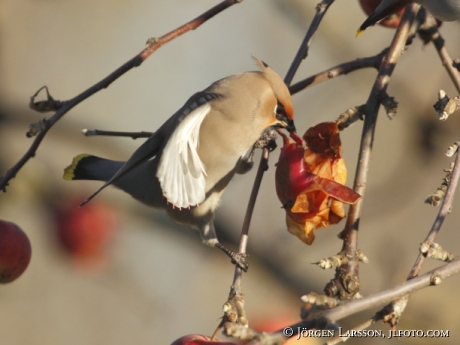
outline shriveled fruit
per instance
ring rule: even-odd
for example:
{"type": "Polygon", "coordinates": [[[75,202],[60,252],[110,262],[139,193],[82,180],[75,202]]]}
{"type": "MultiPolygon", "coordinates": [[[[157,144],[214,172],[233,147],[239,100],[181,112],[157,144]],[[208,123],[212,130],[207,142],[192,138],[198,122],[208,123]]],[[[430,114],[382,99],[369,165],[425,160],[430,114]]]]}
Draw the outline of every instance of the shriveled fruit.
{"type": "Polygon", "coordinates": [[[286,220],[288,231],[310,246],[315,238],[314,230],[337,223],[345,217],[345,213],[343,203],[354,204],[360,199],[360,195],[344,185],[346,181],[346,171],[345,164],[341,156],[342,151],[338,128],[336,122],[325,122],[310,128],[303,136],[307,147],[295,138],[295,142],[290,141],[281,131],[284,143],[280,155],[275,174],[277,195],[286,211],[286,220]]]}

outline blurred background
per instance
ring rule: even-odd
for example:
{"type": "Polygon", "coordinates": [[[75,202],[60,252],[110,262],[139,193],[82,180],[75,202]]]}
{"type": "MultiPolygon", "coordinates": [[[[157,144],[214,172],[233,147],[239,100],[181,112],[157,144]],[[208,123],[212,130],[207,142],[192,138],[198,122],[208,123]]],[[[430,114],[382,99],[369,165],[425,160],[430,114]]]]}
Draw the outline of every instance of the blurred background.
{"type": "MultiPolygon", "coordinates": [[[[250,54],[257,55],[284,77],[314,14],[317,0],[247,0],[228,9],[199,28],[165,45],[144,63],[70,111],[47,135],[34,158],[28,162],[0,198],[0,218],[18,224],[29,236],[33,249],[31,265],[17,281],[0,287],[0,345],[167,344],[187,333],[211,334],[219,322],[233,276],[233,267],[222,253],[203,246],[197,232],[171,222],[164,214],[143,206],[121,192],[109,187],[83,209],[76,206],[100,186],[97,182],[63,181],[62,172],[76,154],[87,153],[125,161],[142,140],[82,136],[82,128],[130,131],[154,131],[193,94],[221,77],[256,68],[250,54]]],[[[47,84],[54,99],[67,100],[91,86],[142,50],[148,38],[163,35],[217,4],[210,0],[98,0],[2,0],[0,9],[0,176],[20,158],[32,142],[24,136],[29,125],[45,117],[28,109],[29,98],[42,86],[47,84]]],[[[432,45],[424,46],[417,38],[398,62],[388,91],[399,103],[397,118],[390,121],[382,110],[378,121],[374,152],[360,226],[359,246],[371,262],[361,266],[361,294],[368,295],[404,281],[430,228],[439,210],[423,202],[440,184],[450,160],[443,155],[449,145],[459,139],[460,120],[453,115],[447,122],[439,122],[433,109],[440,88],[450,96],[457,95],[432,45]]],[[[334,271],[323,271],[310,263],[338,253],[342,244],[337,237],[343,224],[317,231],[315,243],[310,248],[286,231],[284,214],[274,189],[274,168],[278,151],[271,156],[270,168],[263,181],[252,222],[248,249],[250,268],[243,281],[249,325],[265,330],[280,328],[298,320],[301,295],[313,291],[319,293],[333,276],[334,271]]],[[[330,8],[297,75],[296,81],[343,62],[376,54],[389,45],[395,31],[375,25],[357,39],[354,33],[366,17],[357,0],[338,1],[330,8]]],[[[366,102],[377,71],[367,68],[305,90],[293,96],[298,133],[320,122],[334,120],[346,109],[366,102]]],[[[402,338],[397,344],[458,344],[460,317],[458,287],[460,279],[457,275],[437,287],[417,292],[411,298],[399,328],[422,330],[450,330],[450,338],[436,339],[402,338]]],[[[246,175],[236,176],[225,193],[217,215],[218,236],[232,249],[236,246],[256,168],[246,175]]],[[[362,123],[356,124],[341,134],[350,187],[355,169],[362,123]]],[[[445,249],[458,253],[460,215],[455,205],[437,240],[445,249]]],[[[459,23],[444,23],[440,29],[453,58],[460,57],[459,23]]],[[[340,322],[343,327],[353,327],[377,311],[371,310],[340,322]]],[[[369,339],[351,339],[350,344],[368,344],[369,339]]],[[[374,345],[398,341],[372,339],[374,345]]],[[[440,264],[426,262],[424,272],[440,264]]],[[[388,325],[377,324],[374,328],[388,331],[388,325]]],[[[309,339],[308,344],[322,343],[319,339],[309,339]]]]}

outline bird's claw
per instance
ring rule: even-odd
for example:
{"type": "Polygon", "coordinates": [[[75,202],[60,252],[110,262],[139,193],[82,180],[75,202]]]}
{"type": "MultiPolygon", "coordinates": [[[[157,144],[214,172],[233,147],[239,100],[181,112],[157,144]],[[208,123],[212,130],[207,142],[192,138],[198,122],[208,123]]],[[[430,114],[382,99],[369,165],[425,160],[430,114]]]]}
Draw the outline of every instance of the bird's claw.
{"type": "Polygon", "coordinates": [[[218,242],[214,244],[214,246],[223,251],[231,260],[232,264],[234,264],[245,272],[247,272],[249,265],[245,260],[248,255],[249,254],[243,253],[237,253],[232,251],[228,249],[218,242]]]}
{"type": "Polygon", "coordinates": [[[245,272],[247,272],[249,267],[249,265],[246,261],[246,257],[249,255],[245,253],[236,253],[233,251],[224,247],[223,245],[218,242],[217,243],[213,245],[215,246],[224,252],[232,261],[232,263],[240,268],[245,272]]]}
{"type": "Polygon", "coordinates": [[[232,264],[234,264],[236,265],[245,272],[247,272],[249,265],[246,261],[246,257],[249,255],[242,253],[234,253],[230,256],[232,264]]]}

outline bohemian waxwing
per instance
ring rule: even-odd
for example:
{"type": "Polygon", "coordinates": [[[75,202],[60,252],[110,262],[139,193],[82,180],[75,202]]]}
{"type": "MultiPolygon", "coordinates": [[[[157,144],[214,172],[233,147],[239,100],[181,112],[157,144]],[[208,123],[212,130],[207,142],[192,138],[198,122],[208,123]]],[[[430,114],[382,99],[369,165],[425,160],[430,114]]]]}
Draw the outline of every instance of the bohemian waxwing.
{"type": "Polygon", "coordinates": [[[150,137],[140,146],[126,162],[115,161],[84,154],[75,157],[71,165],[65,169],[64,180],[92,180],[107,181],[104,185],[82,204],[88,201],[108,185],[112,184],[126,192],[136,199],[152,207],[165,210],[172,220],[198,229],[204,243],[218,248],[225,252],[237,265],[246,271],[247,265],[243,255],[237,254],[225,248],[217,240],[214,225],[214,213],[224,190],[235,173],[246,173],[252,166],[253,146],[268,128],[285,127],[290,132],[295,131],[293,120],[293,108],[290,94],[282,79],[264,62],[254,57],[261,71],[252,71],[230,76],[215,82],[206,89],[195,94],[150,137]]]}
{"type": "Polygon", "coordinates": [[[397,11],[410,3],[415,2],[420,4],[426,8],[433,16],[442,21],[452,21],[460,19],[460,0],[418,0],[414,1],[410,0],[383,0],[380,4],[359,28],[358,33],[375,24],[382,19],[391,14],[397,12],[397,11]]]}

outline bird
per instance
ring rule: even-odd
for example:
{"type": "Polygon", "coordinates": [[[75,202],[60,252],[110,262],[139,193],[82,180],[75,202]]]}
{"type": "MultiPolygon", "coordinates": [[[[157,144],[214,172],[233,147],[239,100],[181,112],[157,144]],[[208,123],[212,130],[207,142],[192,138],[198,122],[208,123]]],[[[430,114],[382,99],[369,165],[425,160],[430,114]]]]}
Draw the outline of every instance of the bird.
{"type": "Polygon", "coordinates": [[[202,91],[196,93],[134,152],[126,162],[107,159],[88,154],[81,154],[75,157],[70,165],[64,169],[64,180],[98,180],[106,183],[81,204],[84,205],[107,186],[112,185],[122,190],[141,202],[154,208],[165,210],[168,216],[175,222],[187,225],[198,230],[204,244],[221,249],[237,266],[247,272],[248,266],[244,254],[234,252],[221,245],[216,235],[214,223],[214,215],[222,194],[235,174],[244,174],[253,167],[252,157],[257,141],[270,130],[284,128],[291,133],[295,132],[293,106],[291,96],[287,87],[280,76],[262,60],[253,56],[260,70],[241,73],[226,77],[215,82],[202,91]]]}
{"type": "Polygon", "coordinates": [[[433,16],[442,21],[454,21],[460,19],[460,0],[415,0],[417,1],[409,0],[382,0],[382,1],[372,14],[365,20],[358,30],[358,34],[365,30],[366,28],[375,24],[382,19],[391,14],[396,12],[400,9],[413,2],[418,3],[426,8],[433,16]]]}

